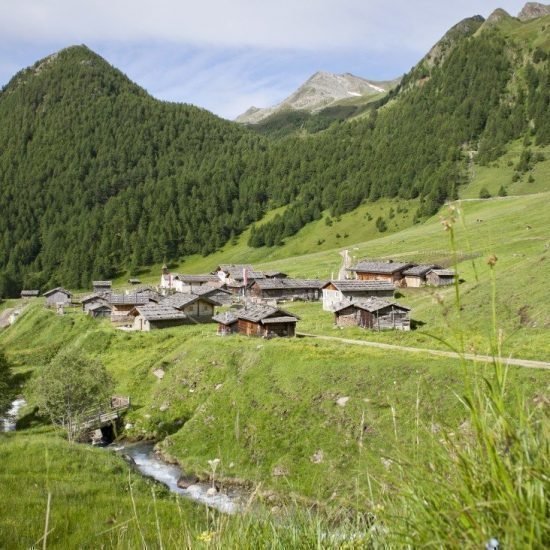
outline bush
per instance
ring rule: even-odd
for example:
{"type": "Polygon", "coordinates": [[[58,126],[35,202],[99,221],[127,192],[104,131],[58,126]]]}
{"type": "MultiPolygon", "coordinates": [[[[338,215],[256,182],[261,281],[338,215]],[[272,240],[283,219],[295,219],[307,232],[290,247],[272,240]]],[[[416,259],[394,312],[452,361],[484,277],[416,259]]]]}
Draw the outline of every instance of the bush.
{"type": "Polygon", "coordinates": [[[491,198],[491,194],[490,193],[486,187],[482,187],[479,193],[479,198],[482,199],[486,199],[491,198]]]}
{"type": "Polygon", "coordinates": [[[378,217],[376,221],[376,226],[379,232],[383,232],[387,231],[387,226],[386,222],[383,217],[378,217]]]}
{"type": "Polygon", "coordinates": [[[507,196],[507,192],[504,186],[502,185],[501,185],[498,191],[498,195],[499,197],[503,197],[507,196]]]}

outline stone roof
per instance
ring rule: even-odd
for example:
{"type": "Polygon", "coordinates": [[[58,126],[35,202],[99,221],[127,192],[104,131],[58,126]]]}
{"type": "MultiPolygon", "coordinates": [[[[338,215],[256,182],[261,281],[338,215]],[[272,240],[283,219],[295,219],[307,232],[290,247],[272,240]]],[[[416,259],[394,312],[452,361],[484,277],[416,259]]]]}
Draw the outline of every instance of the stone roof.
{"type": "Polygon", "coordinates": [[[131,313],[135,315],[136,311],[140,316],[149,321],[157,321],[186,319],[188,315],[170,306],[162,304],[148,304],[143,306],[136,306],[131,313]]]}
{"type": "Polygon", "coordinates": [[[367,311],[372,313],[393,305],[398,308],[410,311],[411,308],[397,303],[395,302],[373,297],[360,300],[354,300],[350,302],[343,302],[336,305],[333,311],[336,312],[343,310],[350,307],[353,307],[367,311]]]}
{"type": "Polygon", "coordinates": [[[209,274],[200,274],[196,275],[182,274],[176,274],[173,278],[177,280],[181,281],[185,283],[199,283],[216,282],[221,281],[217,275],[209,274]]]}
{"type": "Polygon", "coordinates": [[[262,320],[262,324],[270,324],[283,323],[296,322],[297,318],[293,316],[281,316],[277,317],[272,317],[265,319],[262,320]]]}
{"type": "Polygon", "coordinates": [[[227,311],[216,315],[212,317],[213,321],[215,321],[221,324],[226,325],[230,325],[235,323],[238,321],[238,317],[236,316],[234,312],[227,311]]]}
{"type": "Polygon", "coordinates": [[[278,271],[265,271],[264,270],[263,275],[268,278],[286,278],[288,274],[278,271]]]}
{"type": "Polygon", "coordinates": [[[454,270],[450,269],[432,269],[431,272],[432,272],[439,276],[444,277],[453,277],[457,274],[454,270]]]}
{"type": "Polygon", "coordinates": [[[293,279],[285,278],[283,279],[279,278],[265,279],[256,280],[255,283],[261,290],[266,290],[271,289],[275,290],[284,289],[320,289],[326,285],[326,281],[322,281],[317,279],[293,279]]]}
{"type": "Polygon", "coordinates": [[[43,294],[46,297],[52,295],[57,292],[61,292],[65,294],[69,297],[73,296],[72,295],[71,292],[70,292],[62,287],[57,287],[48,291],[43,294]]]}
{"type": "Polygon", "coordinates": [[[81,298],[81,303],[86,303],[92,301],[99,300],[108,301],[109,297],[107,294],[107,296],[102,294],[92,293],[81,298]]]}
{"type": "Polygon", "coordinates": [[[266,305],[259,304],[257,305],[251,305],[237,311],[235,313],[238,319],[246,320],[252,322],[262,322],[269,317],[278,316],[291,317],[297,321],[299,318],[281,309],[266,305]]]}
{"type": "Polygon", "coordinates": [[[92,281],[92,286],[97,287],[95,286],[107,287],[111,288],[112,286],[112,281],[92,281]]]}
{"type": "Polygon", "coordinates": [[[99,309],[105,308],[111,310],[112,310],[111,306],[105,303],[99,303],[90,307],[88,311],[95,311],[99,309]]]}
{"type": "Polygon", "coordinates": [[[393,274],[404,270],[413,265],[414,264],[409,263],[386,261],[361,261],[353,267],[349,268],[349,271],[382,274],[393,274]]]}
{"type": "Polygon", "coordinates": [[[420,277],[424,276],[433,269],[439,268],[440,266],[433,264],[421,264],[409,268],[402,272],[404,276],[416,276],[420,277]]]}
{"type": "Polygon", "coordinates": [[[129,280],[128,278],[128,283],[133,284],[140,284],[141,282],[141,280],[137,278],[130,278],[129,280]]]}
{"type": "Polygon", "coordinates": [[[113,305],[144,305],[149,303],[149,297],[143,294],[111,294],[108,298],[108,302],[113,305]]]}
{"type": "Polygon", "coordinates": [[[351,280],[339,280],[335,281],[331,281],[323,286],[325,287],[331,284],[341,292],[365,291],[388,290],[394,290],[395,288],[394,283],[387,281],[373,281],[351,280]]]}
{"type": "Polygon", "coordinates": [[[204,285],[193,289],[193,294],[200,296],[207,296],[211,294],[216,294],[220,293],[225,294],[228,296],[233,296],[230,292],[221,288],[217,286],[204,285]]]}
{"type": "Polygon", "coordinates": [[[177,293],[171,295],[167,297],[162,300],[161,304],[165,305],[170,306],[177,309],[181,309],[194,303],[201,300],[212,305],[217,306],[222,305],[214,299],[207,296],[200,296],[194,293],[177,293]]]}
{"type": "Polygon", "coordinates": [[[40,293],[40,291],[38,290],[22,290],[20,295],[22,296],[20,297],[38,297],[40,293]]]}

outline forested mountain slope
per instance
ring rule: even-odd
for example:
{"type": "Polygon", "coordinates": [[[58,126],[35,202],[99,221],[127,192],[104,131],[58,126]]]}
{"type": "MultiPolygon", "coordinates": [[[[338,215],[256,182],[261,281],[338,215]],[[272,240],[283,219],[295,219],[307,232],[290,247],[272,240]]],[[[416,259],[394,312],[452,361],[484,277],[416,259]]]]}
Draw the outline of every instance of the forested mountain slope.
{"type": "Polygon", "coordinates": [[[86,287],[91,278],[109,278],[118,272],[159,261],[180,259],[190,254],[213,252],[273,207],[288,205],[281,215],[251,232],[251,246],[277,245],[328,209],[334,216],[353,210],[363,201],[383,197],[418,198],[420,205],[416,220],[433,213],[446,199],[456,197],[458,187],[468,180],[470,162],[488,163],[502,154],[508,142],[524,137],[525,153],[521,170],[528,171],[537,158],[533,148],[550,143],[550,46],[547,32],[550,16],[523,23],[517,20],[469,27],[467,32],[454,33],[443,54],[428,64],[422,61],[403,81],[398,90],[381,100],[369,115],[334,125],[316,135],[271,140],[195,107],[157,101],[86,47],[67,48],[15,76],[0,95],[0,295],[13,295],[22,287],[43,287],[55,284],[86,287]]]}

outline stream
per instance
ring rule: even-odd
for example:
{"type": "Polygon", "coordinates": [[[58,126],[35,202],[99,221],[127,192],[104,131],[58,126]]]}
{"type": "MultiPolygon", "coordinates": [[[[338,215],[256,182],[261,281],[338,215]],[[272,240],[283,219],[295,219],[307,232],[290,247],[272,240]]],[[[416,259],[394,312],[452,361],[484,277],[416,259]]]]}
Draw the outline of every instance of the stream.
{"type": "Polygon", "coordinates": [[[178,487],[177,483],[182,474],[181,470],[178,466],[166,463],[158,457],[154,450],[154,442],[140,442],[122,445],[112,444],[105,449],[111,449],[118,453],[132,458],[139,472],[164,484],[171,491],[198,503],[204,504],[225,513],[231,514],[241,511],[243,507],[245,495],[242,490],[232,488],[211,494],[211,485],[207,483],[195,483],[185,489],[178,487]]]}
{"type": "Polygon", "coordinates": [[[20,409],[24,407],[26,403],[25,399],[21,398],[18,398],[12,401],[10,409],[7,412],[5,417],[0,419],[3,425],[3,430],[1,430],[5,432],[16,431],[16,423],[17,419],[20,409]]]}
{"type": "MultiPolygon", "coordinates": [[[[227,514],[233,514],[243,510],[246,498],[246,492],[240,489],[228,488],[217,491],[208,483],[195,483],[185,489],[178,487],[177,483],[182,475],[182,471],[178,466],[167,463],[160,459],[154,450],[154,442],[139,442],[137,443],[120,444],[114,443],[104,448],[113,451],[120,455],[125,455],[132,458],[135,464],[135,468],[143,475],[163,483],[171,491],[196,502],[216,509],[227,514]]],[[[20,397],[13,401],[4,418],[0,417],[0,428],[5,432],[15,431],[19,411],[28,403],[20,397]]]]}

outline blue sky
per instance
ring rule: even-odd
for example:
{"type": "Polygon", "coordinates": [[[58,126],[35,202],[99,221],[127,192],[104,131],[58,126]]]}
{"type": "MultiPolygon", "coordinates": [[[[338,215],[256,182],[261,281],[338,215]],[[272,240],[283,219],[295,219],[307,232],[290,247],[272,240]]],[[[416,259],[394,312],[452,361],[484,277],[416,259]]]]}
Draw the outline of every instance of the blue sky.
{"type": "Polygon", "coordinates": [[[159,99],[196,104],[230,120],[251,106],[264,107],[280,102],[317,70],[341,73],[346,72],[374,80],[392,79],[409,70],[450,27],[465,17],[478,14],[486,17],[499,6],[515,16],[526,2],[513,0],[392,0],[212,0],[208,2],[180,0],[0,0],[0,85],[6,84],[17,71],[66,46],[83,43],[102,56],[159,99]]]}

